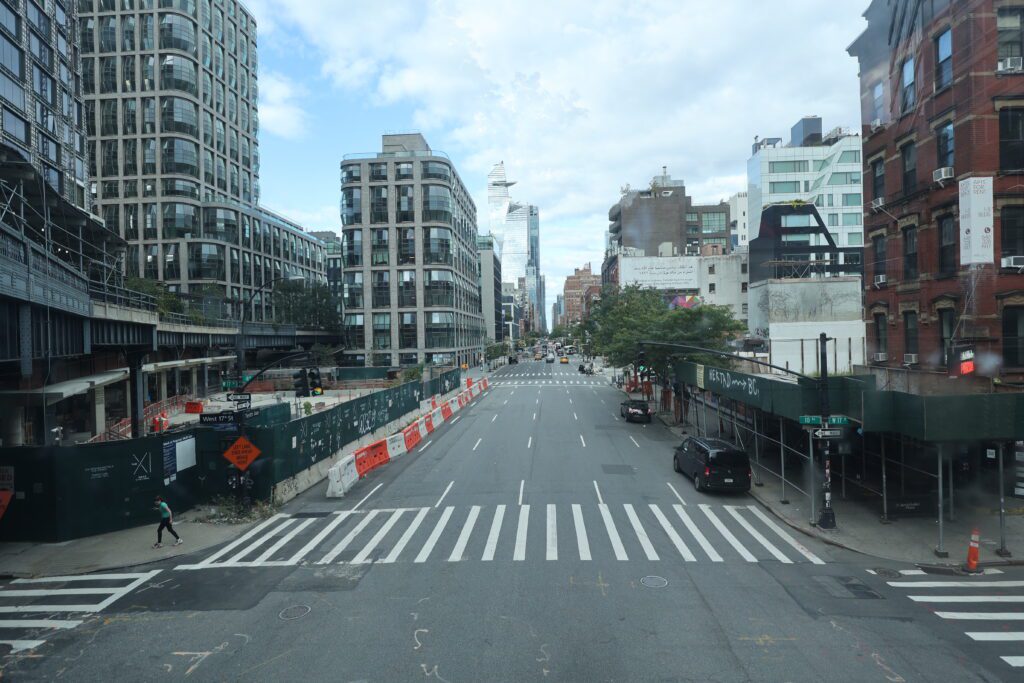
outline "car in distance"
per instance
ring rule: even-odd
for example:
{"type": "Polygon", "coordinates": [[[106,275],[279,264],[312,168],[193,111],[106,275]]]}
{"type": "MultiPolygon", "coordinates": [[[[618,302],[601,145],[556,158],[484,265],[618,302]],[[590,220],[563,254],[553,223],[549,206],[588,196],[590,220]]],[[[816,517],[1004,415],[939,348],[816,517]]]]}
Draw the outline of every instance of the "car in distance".
{"type": "Polygon", "coordinates": [[[568,356],[563,355],[560,359],[560,363],[563,364],[568,364],[569,360],[568,356]]]}
{"type": "Polygon", "coordinates": [[[748,455],[734,445],[722,439],[704,437],[690,436],[677,447],[673,456],[673,468],[691,480],[696,490],[750,491],[752,472],[748,455]]]}
{"type": "Polygon", "coordinates": [[[545,359],[547,363],[554,363],[555,361],[555,357],[553,354],[549,353],[548,355],[547,353],[546,359],[545,359]]]}
{"type": "Polygon", "coordinates": [[[620,403],[620,416],[624,418],[627,422],[635,421],[644,421],[650,423],[652,420],[653,412],[646,400],[636,399],[630,399],[620,403]]]}
{"type": "Polygon", "coordinates": [[[542,355],[538,352],[534,354],[534,360],[537,361],[542,360],[542,355]]]}

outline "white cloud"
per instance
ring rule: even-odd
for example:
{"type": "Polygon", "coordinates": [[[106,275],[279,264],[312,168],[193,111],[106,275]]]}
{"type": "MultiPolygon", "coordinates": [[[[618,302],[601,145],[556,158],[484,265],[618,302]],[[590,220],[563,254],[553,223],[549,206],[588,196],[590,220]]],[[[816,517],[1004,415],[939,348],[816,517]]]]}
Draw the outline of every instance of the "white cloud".
{"type": "Polygon", "coordinates": [[[323,74],[339,88],[341,98],[361,98],[375,104],[402,104],[414,111],[408,126],[421,129],[435,148],[449,151],[480,207],[485,207],[485,174],[496,161],[504,160],[515,185],[514,196],[541,206],[541,265],[548,278],[548,299],[553,301],[564,275],[589,260],[599,270],[609,208],[623,184],[642,186],[666,164],[672,176],[685,178],[696,201],[717,201],[745,187],[745,167],[754,135],[788,137],[788,129],[802,114],[820,114],[826,127],[859,125],[857,65],[844,51],[864,27],[860,15],[868,1],[822,3],[818,0],[707,3],[703,0],[651,0],[634,4],[610,0],[525,0],[497,5],[470,0],[445,0],[350,4],[340,13],[334,0],[255,0],[261,21],[261,42],[295,43],[297,31],[320,53],[323,74]]]}
{"type": "Polygon", "coordinates": [[[260,87],[259,112],[261,127],[269,133],[291,140],[301,139],[306,131],[308,123],[308,115],[297,101],[307,95],[305,88],[282,74],[271,72],[261,73],[259,81],[260,87]]]}

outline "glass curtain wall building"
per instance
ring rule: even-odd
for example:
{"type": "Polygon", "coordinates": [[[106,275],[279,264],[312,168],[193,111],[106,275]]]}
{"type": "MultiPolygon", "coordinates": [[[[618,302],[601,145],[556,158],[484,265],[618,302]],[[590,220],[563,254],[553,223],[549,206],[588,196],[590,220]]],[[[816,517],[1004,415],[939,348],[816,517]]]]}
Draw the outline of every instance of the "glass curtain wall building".
{"type": "Polygon", "coordinates": [[[324,244],[287,219],[259,207],[259,134],[256,24],[251,14],[235,0],[78,0],[82,77],[92,193],[98,214],[128,241],[125,274],[161,280],[212,316],[239,317],[243,302],[253,301],[247,318],[260,320],[272,318],[272,301],[266,293],[253,294],[276,278],[300,274],[309,281],[325,280],[326,258],[324,244]]]}
{"type": "Polygon", "coordinates": [[[442,152],[432,151],[421,134],[382,135],[382,152],[346,155],[341,163],[341,199],[344,318],[349,350],[343,355],[343,365],[408,366],[419,364],[448,365],[476,362],[485,335],[479,288],[476,207],[449,158],[442,152]]]}

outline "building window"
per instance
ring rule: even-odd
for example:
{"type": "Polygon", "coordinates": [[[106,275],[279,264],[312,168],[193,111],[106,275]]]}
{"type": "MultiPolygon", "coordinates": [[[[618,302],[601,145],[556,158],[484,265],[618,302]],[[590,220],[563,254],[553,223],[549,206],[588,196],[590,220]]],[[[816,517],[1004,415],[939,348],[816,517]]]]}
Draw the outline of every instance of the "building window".
{"type": "Polygon", "coordinates": [[[904,322],[904,341],[905,353],[910,354],[918,354],[918,317],[916,312],[912,311],[908,311],[903,314],[904,322]]]}
{"type": "Polygon", "coordinates": [[[424,263],[454,265],[454,247],[451,230],[444,228],[425,228],[424,233],[424,263]]]}
{"type": "Polygon", "coordinates": [[[344,166],[342,168],[342,183],[353,183],[360,182],[361,178],[361,166],[357,164],[344,166]]]}
{"type": "Polygon", "coordinates": [[[770,194],[799,193],[800,191],[800,181],[778,181],[769,183],[769,190],[770,194]]]}
{"type": "Polygon", "coordinates": [[[877,313],[873,315],[875,331],[875,349],[877,353],[887,353],[888,344],[887,333],[887,317],[885,313],[877,313]]]}
{"type": "Polygon", "coordinates": [[[391,336],[390,313],[373,313],[372,319],[373,331],[373,349],[391,349],[391,336]]]}
{"type": "Polygon", "coordinates": [[[427,185],[423,187],[422,218],[424,222],[435,222],[452,223],[453,202],[451,190],[443,186],[427,185]]]}
{"type": "Polygon", "coordinates": [[[416,288],[416,274],[414,270],[401,270],[400,277],[398,304],[401,307],[414,307],[417,305],[416,288]]]}
{"type": "Polygon", "coordinates": [[[344,318],[345,331],[348,339],[349,347],[360,348],[365,347],[365,339],[364,318],[363,314],[346,314],[344,318]]]}
{"type": "Polygon", "coordinates": [[[389,264],[389,231],[387,228],[371,230],[371,264],[376,266],[389,264]]]}
{"type": "Polygon", "coordinates": [[[901,94],[902,113],[906,113],[916,105],[915,70],[915,62],[913,57],[909,57],[902,65],[901,94]]]}
{"type": "Polygon", "coordinates": [[[948,367],[952,352],[952,345],[953,335],[955,328],[955,311],[951,308],[944,308],[937,311],[939,321],[938,328],[940,339],[940,365],[948,367]]]}
{"type": "Polygon", "coordinates": [[[400,162],[395,164],[395,180],[413,180],[413,164],[410,162],[400,162]]]}
{"type": "Polygon", "coordinates": [[[421,168],[421,178],[438,180],[450,182],[451,176],[451,171],[447,164],[441,162],[429,161],[423,161],[421,168]]]}
{"type": "Polygon", "coordinates": [[[387,163],[370,163],[370,181],[387,181],[388,177],[387,170],[387,163]]]}
{"type": "Polygon", "coordinates": [[[708,267],[708,274],[711,275],[715,274],[715,265],[711,263],[708,267]]]}
{"type": "Polygon", "coordinates": [[[999,111],[1000,143],[1000,171],[1019,171],[1024,170],[1024,109],[1016,108],[1004,108],[999,111]]]}
{"type": "Polygon", "coordinates": [[[398,265],[416,264],[415,236],[416,232],[415,228],[400,228],[398,231],[399,238],[398,245],[398,265]]]}
{"type": "Polygon", "coordinates": [[[948,167],[952,168],[954,165],[954,131],[952,122],[949,122],[936,130],[937,164],[938,168],[948,167]]]}
{"type": "Polygon", "coordinates": [[[857,226],[861,224],[862,219],[862,215],[859,211],[858,213],[846,213],[842,214],[842,226],[857,226]]]}
{"type": "Polygon", "coordinates": [[[998,60],[1014,57],[1021,57],[1024,53],[1022,49],[1022,31],[1024,12],[1024,8],[1016,7],[1007,7],[997,9],[998,60]]]}
{"type": "Polygon", "coordinates": [[[373,271],[372,276],[372,303],[373,307],[390,307],[390,290],[389,273],[386,271],[373,271]]]}
{"type": "Polygon", "coordinates": [[[741,292],[746,293],[748,290],[748,283],[746,282],[742,282],[741,285],[741,292]]]}
{"type": "Polygon", "coordinates": [[[773,174],[778,173],[809,172],[809,161],[805,160],[792,160],[790,161],[773,161],[769,162],[769,173],[773,174]]]}
{"type": "Polygon", "coordinates": [[[952,275],[956,269],[956,244],[957,236],[954,224],[954,219],[952,215],[939,218],[939,252],[938,257],[939,275],[942,276],[952,275]]]}
{"type": "Polygon", "coordinates": [[[361,266],[363,262],[362,237],[362,231],[357,229],[355,230],[344,230],[342,236],[342,249],[344,264],[347,267],[356,267],[361,266]]]}
{"type": "Polygon", "coordinates": [[[716,291],[716,284],[714,283],[709,283],[708,288],[708,293],[715,293],[716,291]]]}
{"type": "MultiPolygon", "coordinates": [[[[417,341],[417,322],[416,313],[400,313],[399,341],[400,348],[415,348],[418,346],[417,341]]],[[[413,364],[415,364],[415,354],[412,354],[413,358],[413,364]]]]}
{"type": "Polygon", "coordinates": [[[398,195],[396,207],[396,222],[413,222],[415,218],[414,213],[414,188],[410,185],[398,186],[398,195]]]}
{"type": "Polygon", "coordinates": [[[1004,206],[1000,212],[1001,252],[1001,257],[1016,256],[1024,256],[1024,206],[1004,206]]]}
{"type": "Polygon", "coordinates": [[[903,279],[916,279],[918,275],[917,230],[916,226],[912,226],[903,229],[902,233],[903,249],[903,279]]]}
{"type": "Polygon", "coordinates": [[[342,190],[341,209],[342,225],[350,225],[362,223],[361,200],[361,189],[357,187],[345,188],[342,190]]]}
{"type": "Polygon", "coordinates": [[[1004,308],[1002,313],[1003,325],[1003,358],[1004,366],[1011,367],[1019,367],[1024,366],[1024,307],[1008,307],[1004,308]]]}
{"type": "Polygon", "coordinates": [[[947,29],[935,39],[935,61],[936,65],[935,80],[935,87],[936,91],[941,90],[949,86],[952,82],[952,36],[951,29],[947,29]]]}
{"type": "Polygon", "coordinates": [[[917,180],[916,153],[916,145],[913,143],[909,143],[900,148],[901,159],[903,170],[903,190],[904,194],[908,194],[916,190],[917,180]]]}
{"type": "Polygon", "coordinates": [[[886,241],[885,236],[880,235],[872,238],[873,254],[874,258],[873,271],[876,277],[879,275],[885,275],[887,271],[886,264],[886,241]]]}
{"type": "Polygon", "coordinates": [[[702,233],[711,233],[726,231],[726,213],[720,212],[706,212],[701,214],[701,229],[702,233]]]}
{"type": "Polygon", "coordinates": [[[375,186],[371,188],[371,206],[370,223],[388,223],[388,190],[387,186],[375,186]]]}
{"type": "Polygon", "coordinates": [[[873,198],[878,199],[884,199],[885,191],[885,168],[883,159],[877,159],[871,163],[872,173],[872,188],[873,198]]]}

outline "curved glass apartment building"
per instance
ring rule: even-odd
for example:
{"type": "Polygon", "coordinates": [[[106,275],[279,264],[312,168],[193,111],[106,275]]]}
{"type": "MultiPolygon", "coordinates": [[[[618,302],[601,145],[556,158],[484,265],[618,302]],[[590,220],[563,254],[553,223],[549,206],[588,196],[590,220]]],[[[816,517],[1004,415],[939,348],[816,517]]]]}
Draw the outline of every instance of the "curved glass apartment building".
{"type": "Polygon", "coordinates": [[[341,164],[341,192],[343,296],[348,349],[342,362],[347,365],[408,366],[420,363],[447,365],[474,362],[480,353],[484,330],[477,276],[476,207],[450,160],[443,153],[432,151],[420,134],[383,135],[381,153],[346,155],[341,164]]]}
{"type": "MultiPolygon", "coordinates": [[[[325,280],[326,257],[323,243],[286,219],[259,207],[259,134],[256,23],[246,9],[234,0],[78,0],[82,78],[95,212],[128,241],[125,268],[127,275],[163,280],[171,290],[203,303],[207,313],[237,317],[242,303],[275,277],[300,274],[308,280],[325,280]]],[[[256,293],[247,318],[260,321],[271,317],[270,298],[256,293]]]]}

